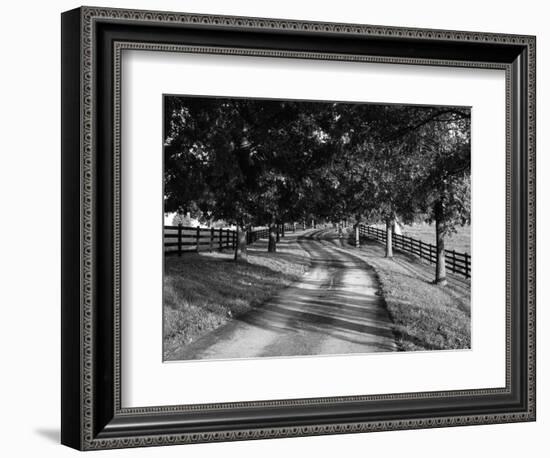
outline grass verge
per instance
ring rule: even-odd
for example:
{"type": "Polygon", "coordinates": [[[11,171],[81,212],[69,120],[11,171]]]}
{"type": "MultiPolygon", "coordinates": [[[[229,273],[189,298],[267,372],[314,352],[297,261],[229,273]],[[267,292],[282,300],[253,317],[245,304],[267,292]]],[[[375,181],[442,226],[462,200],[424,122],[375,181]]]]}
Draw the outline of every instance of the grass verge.
{"type": "Polygon", "coordinates": [[[280,240],[277,253],[267,253],[267,243],[261,240],[248,248],[248,263],[239,263],[233,262],[233,252],[189,253],[180,257],[166,256],[165,261],[163,318],[164,360],[171,360],[179,348],[196,340],[202,336],[249,311],[298,279],[306,272],[309,266],[309,256],[296,242],[294,236],[280,240]]]}
{"type": "Polygon", "coordinates": [[[450,278],[448,286],[440,286],[432,283],[433,273],[433,266],[427,266],[413,260],[408,256],[397,253],[392,260],[384,257],[384,247],[377,242],[364,240],[359,252],[376,271],[380,282],[382,294],[393,322],[394,332],[399,349],[403,351],[463,349],[470,349],[471,341],[470,294],[469,283],[450,278]]]}

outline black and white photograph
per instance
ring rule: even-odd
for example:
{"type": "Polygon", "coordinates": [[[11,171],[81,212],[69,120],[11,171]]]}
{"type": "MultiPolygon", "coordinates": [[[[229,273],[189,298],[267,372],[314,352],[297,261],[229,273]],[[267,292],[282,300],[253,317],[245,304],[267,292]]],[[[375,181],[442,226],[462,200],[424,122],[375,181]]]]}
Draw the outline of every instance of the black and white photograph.
{"type": "Polygon", "coordinates": [[[471,107],[331,101],[292,100],[164,94],[163,130],[164,166],[163,175],[163,361],[175,361],[366,354],[376,352],[395,352],[467,350],[471,348],[471,107]]]}
{"type": "Polygon", "coordinates": [[[1,179],[2,227],[1,266],[2,430],[1,457],[62,458],[88,457],[283,458],[302,457],[471,458],[486,454],[500,458],[548,457],[550,398],[545,389],[550,379],[550,311],[550,239],[543,230],[550,225],[550,129],[550,29],[544,1],[505,2],[405,0],[374,2],[311,0],[102,0],[89,7],[76,0],[3,2],[1,179]]]}

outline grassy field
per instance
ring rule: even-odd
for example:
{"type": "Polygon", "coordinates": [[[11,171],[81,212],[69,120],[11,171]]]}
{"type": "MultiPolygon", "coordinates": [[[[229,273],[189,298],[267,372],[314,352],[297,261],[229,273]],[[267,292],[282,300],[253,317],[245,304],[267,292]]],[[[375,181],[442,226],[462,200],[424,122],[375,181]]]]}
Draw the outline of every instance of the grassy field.
{"type": "Polygon", "coordinates": [[[169,256],[165,258],[163,331],[164,339],[164,360],[170,360],[180,347],[190,343],[263,302],[280,290],[286,287],[303,275],[309,267],[309,258],[306,252],[289,237],[281,240],[277,248],[277,253],[267,255],[267,241],[260,241],[248,247],[249,263],[236,263],[232,260],[233,252],[191,253],[185,254],[181,257],[169,256]]]}
{"type": "Polygon", "coordinates": [[[470,286],[468,282],[449,277],[449,284],[445,287],[433,284],[434,267],[419,263],[413,257],[400,253],[394,253],[394,259],[384,258],[384,246],[374,241],[365,241],[362,245],[360,252],[377,273],[381,287],[381,291],[392,319],[394,332],[398,346],[403,351],[463,349],[470,348],[471,337],[470,308],[470,286]]]}
{"type": "MultiPolygon", "coordinates": [[[[446,238],[446,249],[462,253],[467,253],[471,254],[471,226],[467,225],[462,227],[458,225],[456,233],[446,238]]],[[[403,225],[402,234],[406,236],[421,240],[426,243],[430,243],[435,245],[436,241],[435,236],[435,224],[419,223],[409,225],[403,225]]],[[[375,227],[384,228],[385,226],[381,224],[376,224],[375,227]]]]}

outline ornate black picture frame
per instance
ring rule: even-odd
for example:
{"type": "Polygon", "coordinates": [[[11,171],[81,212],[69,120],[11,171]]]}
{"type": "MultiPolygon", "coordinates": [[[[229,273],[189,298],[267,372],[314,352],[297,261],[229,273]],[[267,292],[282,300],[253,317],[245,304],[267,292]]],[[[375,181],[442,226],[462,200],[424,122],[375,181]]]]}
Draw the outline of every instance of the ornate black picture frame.
{"type": "Polygon", "coordinates": [[[82,7],[62,14],[62,444],[82,450],[406,429],[526,421],[535,421],[535,37],[528,36],[327,23],[82,7]],[[134,408],[121,407],[120,300],[120,56],[123,49],[336,60],[501,69],[506,71],[506,153],[507,157],[506,272],[506,384],[505,388],[360,396],[134,408]]]}

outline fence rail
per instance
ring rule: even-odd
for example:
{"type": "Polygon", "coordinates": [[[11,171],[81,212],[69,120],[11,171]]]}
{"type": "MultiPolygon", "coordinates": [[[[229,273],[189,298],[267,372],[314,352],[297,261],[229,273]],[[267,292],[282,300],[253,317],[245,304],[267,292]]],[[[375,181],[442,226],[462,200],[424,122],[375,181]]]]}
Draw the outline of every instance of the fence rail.
{"type": "MultiPolygon", "coordinates": [[[[207,228],[180,226],[164,226],[164,249],[165,253],[171,253],[180,254],[188,252],[209,251],[227,249],[234,249],[237,242],[237,235],[236,230],[223,228],[207,228]]],[[[261,228],[253,230],[247,232],[247,244],[249,245],[260,239],[267,239],[269,236],[269,228],[261,228]]],[[[287,224],[279,226],[279,232],[283,237],[285,232],[296,232],[297,224],[287,224]]]]}
{"type": "MultiPolygon", "coordinates": [[[[436,246],[404,235],[399,235],[394,233],[392,236],[392,245],[401,250],[415,255],[430,262],[435,264],[437,259],[437,253],[436,246]]],[[[454,250],[445,250],[445,259],[446,269],[454,273],[457,273],[469,278],[471,274],[471,256],[467,253],[459,253],[454,250]]],[[[375,227],[363,225],[359,225],[359,236],[362,237],[372,238],[381,242],[386,243],[386,231],[375,227]]]]}

